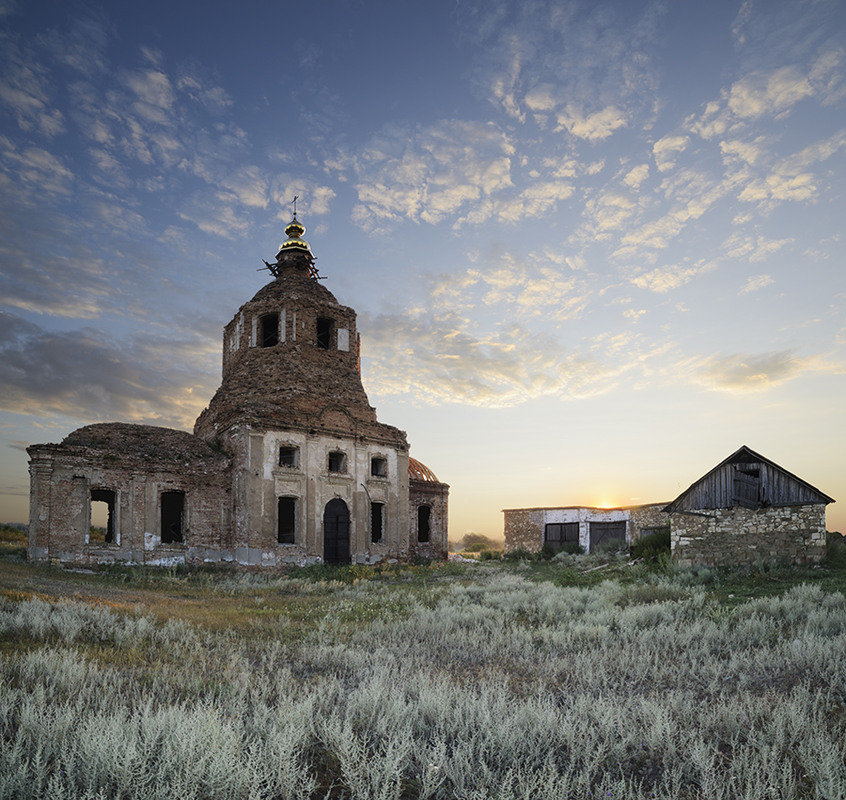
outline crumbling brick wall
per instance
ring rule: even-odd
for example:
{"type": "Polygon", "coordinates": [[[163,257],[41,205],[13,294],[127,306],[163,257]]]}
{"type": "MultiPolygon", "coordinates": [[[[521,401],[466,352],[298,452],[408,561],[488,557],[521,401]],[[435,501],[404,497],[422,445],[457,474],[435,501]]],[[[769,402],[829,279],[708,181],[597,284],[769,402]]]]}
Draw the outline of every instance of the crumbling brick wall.
{"type": "Polygon", "coordinates": [[[114,423],[87,426],[72,433],[61,443],[30,446],[31,510],[28,555],[33,560],[57,559],[77,563],[106,563],[114,561],[137,563],[166,563],[225,559],[231,525],[229,458],[187,432],[149,426],[114,423]],[[111,542],[93,540],[90,535],[92,490],[114,493],[114,536],[111,542]],[[182,542],[162,543],[161,495],[165,492],[183,493],[182,542]]]}
{"type": "Polygon", "coordinates": [[[409,553],[420,558],[443,559],[448,555],[448,507],[449,485],[433,481],[409,480],[408,526],[409,530],[409,553]],[[420,542],[418,536],[418,509],[422,506],[429,507],[429,542],[420,542]]]}

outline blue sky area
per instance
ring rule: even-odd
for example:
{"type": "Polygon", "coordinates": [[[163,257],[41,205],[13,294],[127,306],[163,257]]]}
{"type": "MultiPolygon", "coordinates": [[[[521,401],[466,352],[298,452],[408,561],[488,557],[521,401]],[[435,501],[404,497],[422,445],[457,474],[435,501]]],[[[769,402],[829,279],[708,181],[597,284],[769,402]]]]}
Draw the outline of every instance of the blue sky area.
{"type": "Polygon", "coordinates": [[[846,5],[840,0],[673,2],[502,0],[98,3],[0,1],[0,521],[25,521],[28,515],[27,444],[60,440],[76,427],[98,421],[134,421],[189,429],[219,384],[222,328],[270,276],[256,269],[274,256],[298,194],[298,214],[330,291],[359,313],[365,386],[381,420],[407,430],[414,455],[451,486],[451,539],[472,531],[501,536],[503,507],[668,501],[744,443],[841,501],[828,508],[828,528],[846,531],[846,245],[846,5]]]}

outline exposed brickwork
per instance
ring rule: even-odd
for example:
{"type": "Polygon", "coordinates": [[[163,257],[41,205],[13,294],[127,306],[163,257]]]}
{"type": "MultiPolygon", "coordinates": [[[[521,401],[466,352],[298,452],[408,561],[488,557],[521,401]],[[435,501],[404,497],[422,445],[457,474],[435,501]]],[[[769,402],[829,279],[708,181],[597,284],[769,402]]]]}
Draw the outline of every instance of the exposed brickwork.
{"type": "Polygon", "coordinates": [[[296,265],[280,269],[279,278],[261,289],[252,300],[242,306],[224,331],[223,383],[195,424],[195,433],[208,441],[223,435],[234,424],[247,422],[254,430],[295,429],[363,437],[391,443],[396,447],[407,448],[405,433],[397,428],[379,423],[365,393],[358,370],[356,316],[353,310],[339,304],[329,290],[296,265]],[[279,315],[279,343],[269,347],[260,346],[261,320],[268,314],[279,315]],[[318,348],[317,322],[321,318],[332,322],[328,348],[318,348]],[[349,350],[339,349],[339,331],[345,332],[340,343],[347,342],[349,350]]]}
{"type": "Polygon", "coordinates": [[[130,561],[138,563],[160,563],[185,560],[191,547],[219,547],[231,522],[230,484],[227,475],[230,459],[190,433],[164,428],[112,423],[91,425],[73,432],[60,444],[34,445],[27,450],[31,458],[31,515],[29,554],[32,559],[52,558],[83,563],[130,561]],[[94,544],[89,539],[91,489],[105,489],[115,492],[114,542],[94,544]],[[170,491],[185,492],[183,543],[173,545],[161,543],[160,494],[170,491]]]}
{"type": "Polygon", "coordinates": [[[409,480],[409,499],[408,516],[410,524],[408,546],[409,553],[422,558],[441,559],[446,558],[448,553],[448,494],[449,486],[440,482],[417,480],[409,480]],[[418,534],[418,508],[425,505],[431,509],[429,519],[429,542],[420,542],[418,534]]]}
{"type": "Polygon", "coordinates": [[[404,559],[413,555],[446,556],[448,485],[414,480],[414,500],[410,501],[408,445],[405,432],[379,422],[361,383],[355,311],[340,304],[317,279],[308,245],[300,237],[305,228],[294,222],[271,270],[274,279],[241,307],[224,331],[222,384],[196,422],[194,435],[169,429],[118,423],[88,426],[73,432],[60,444],[29,447],[31,482],[29,558],[91,563],[123,560],[136,563],[223,562],[269,567],[327,559],[365,563],[404,559]],[[89,533],[93,503],[103,503],[112,509],[106,533],[96,542],[89,533]],[[422,502],[432,508],[430,543],[417,544],[417,508],[422,502]],[[373,503],[380,506],[383,520],[378,538],[373,531],[373,503]],[[296,454],[292,463],[281,463],[282,447],[296,454]]]}

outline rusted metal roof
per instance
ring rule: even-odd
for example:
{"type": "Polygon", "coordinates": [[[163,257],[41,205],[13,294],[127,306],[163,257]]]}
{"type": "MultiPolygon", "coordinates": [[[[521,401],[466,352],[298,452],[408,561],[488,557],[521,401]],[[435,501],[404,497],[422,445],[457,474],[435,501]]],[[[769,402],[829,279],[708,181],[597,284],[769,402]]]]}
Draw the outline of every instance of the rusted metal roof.
{"type": "Polygon", "coordinates": [[[410,480],[415,480],[428,482],[439,483],[438,479],[430,469],[417,460],[409,456],[408,463],[408,472],[410,480]]]}

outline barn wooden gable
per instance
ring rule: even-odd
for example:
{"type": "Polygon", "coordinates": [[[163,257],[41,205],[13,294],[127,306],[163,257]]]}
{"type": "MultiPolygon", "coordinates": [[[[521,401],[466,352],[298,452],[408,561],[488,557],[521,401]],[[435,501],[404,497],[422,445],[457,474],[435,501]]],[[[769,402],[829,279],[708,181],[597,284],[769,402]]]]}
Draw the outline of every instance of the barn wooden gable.
{"type": "Polygon", "coordinates": [[[743,446],[693,484],[665,508],[670,513],[705,509],[728,508],[739,506],[753,509],[763,507],[820,504],[827,504],[835,501],[803,480],[745,446],[743,446]]]}

